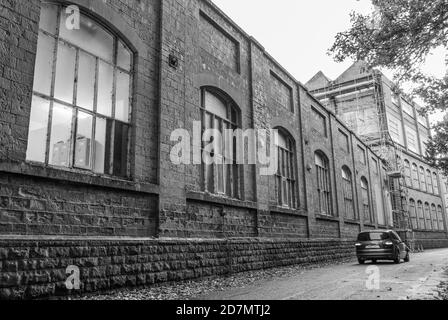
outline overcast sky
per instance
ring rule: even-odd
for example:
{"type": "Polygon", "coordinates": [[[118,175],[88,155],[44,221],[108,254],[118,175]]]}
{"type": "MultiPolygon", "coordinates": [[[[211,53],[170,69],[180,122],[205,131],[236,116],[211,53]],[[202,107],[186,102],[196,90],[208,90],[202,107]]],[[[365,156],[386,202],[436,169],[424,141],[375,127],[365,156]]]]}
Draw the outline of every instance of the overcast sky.
{"type": "MultiPolygon", "coordinates": [[[[350,27],[350,12],[355,11],[367,14],[373,10],[370,0],[213,0],[224,12],[250,35],[257,39],[274,58],[298,80],[305,84],[315,73],[321,70],[332,80],[338,77],[352,62],[337,63],[326,53],[334,42],[334,37],[338,32],[346,30],[350,27]]],[[[444,53],[437,50],[429,60],[425,68],[428,72],[437,76],[444,76],[444,53]]],[[[392,72],[383,70],[388,77],[392,78],[392,72]]]]}

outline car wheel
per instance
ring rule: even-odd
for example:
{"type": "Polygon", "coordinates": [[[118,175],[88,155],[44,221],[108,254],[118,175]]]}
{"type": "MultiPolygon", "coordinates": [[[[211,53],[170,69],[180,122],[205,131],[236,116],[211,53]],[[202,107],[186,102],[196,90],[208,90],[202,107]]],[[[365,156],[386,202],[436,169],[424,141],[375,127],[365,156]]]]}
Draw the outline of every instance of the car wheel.
{"type": "Polygon", "coordinates": [[[396,264],[400,264],[401,260],[401,254],[398,250],[396,258],[394,259],[394,263],[396,264]]]}
{"type": "Polygon", "coordinates": [[[406,256],[404,259],[405,262],[410,262],[410,254],[408,250],[406,256]]]}
{"type": "Polygon", "coordinates": [[[365,262],[365,260],[358,258],[358,260],[359,264],[363,265],[365,262]]]}

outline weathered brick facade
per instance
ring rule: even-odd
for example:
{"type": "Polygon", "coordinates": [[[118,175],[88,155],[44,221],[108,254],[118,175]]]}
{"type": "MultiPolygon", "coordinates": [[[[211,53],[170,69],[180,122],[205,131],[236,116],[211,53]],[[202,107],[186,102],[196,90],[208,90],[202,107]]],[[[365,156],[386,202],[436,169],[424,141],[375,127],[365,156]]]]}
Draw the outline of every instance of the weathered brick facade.
{"type": "Polygon", "coordinates": [[[112,0],[102,1],[74,0],[70,1],[125,41],[134,53],[134,76],[129,167],[130,175],[127,179],[29,163],[26,158],[35,59],[39,29],[40,1],[0,0],[0,236],[6,240],[0,243],[0,289],[4,297],[35,297],[59,294],[65,268],[71,264],[79,265],[86,281],[82,290],[87,291],[184,279],[290,264],[343,258],[352,255],[351,244],[358,232],[365,229],[390,228],[392,223],[387,213],[382,221],[377,218],[388,209],[384,196],[386,175],[379,158],[330,111],[326,109],[296,80],[273,59],[256,40],[246,34],[222,12],[207,0],[112,0]],[[224,93],[238,107],[241,129],[262,129],[281,128],[294,140],[297,207],[287,208],[278,204],[275,177],[261,175],[259,165],[240,165],[239,199],[233,199],[204,192],[201,165],[175,165],[170,160],[170,153],[175,143],[169,138],[174,130],[184,128],[193,133],[193,121],[201,121],[201,91],[202,87],[212,87],[224,93]],[[315,161],[316,151],[328,158],[331,213],[323,215],[319,209],[315,161]],[[345,214],[341,170],[344,165],[352,172],[355,219],[348,219],[345,214]],[[365,220],[361,185],[362,176],[368,183],[369,219],[365,220]],[[7,241],[14,236],[31,236],[44,241],[7,241]],[[104,237],[100,243],[79,240],[86,237],[104,237]],[[168,242],[154,238],[194,239],[168,242]],[[120,241],[122,236],[146,239],[120,241]],[[44,240],[50,236],[58,236],[60,240],[44,240]],[[347,144],[341,143],[341,131],[347,144]],[[321,124],[314,112],[320,113],[321,124]]]}

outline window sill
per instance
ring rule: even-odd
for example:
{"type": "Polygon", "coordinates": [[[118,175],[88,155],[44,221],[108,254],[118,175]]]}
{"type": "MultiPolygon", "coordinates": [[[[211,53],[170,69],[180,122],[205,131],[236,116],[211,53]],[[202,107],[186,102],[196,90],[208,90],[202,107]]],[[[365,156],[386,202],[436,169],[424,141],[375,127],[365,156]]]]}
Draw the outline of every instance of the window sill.
{"type": "Polygon", "coordinates": [[[370,222],[364,222],[364,226],[375,228],[376,228],[376,225],[370,222]]]}
{"type": "Polygon", "coordinates": [[[159,186],[152,184],[139,182],[106,176],[97,175],[89,172],[78,172],[45,166],[33,163],[20,163],[0,161],[0,172],[18,174],[22,174],[28,176],[48,179],[79,184],[91,185],[101,187],[145,193],[150,194],[159,194],[160,191],[159,186]]]}
{"type": "Polygon", "coordinates": [[[331,221],[336,222],[340,222],[340,221],[339,217],[329,216],[323,215],[321,214],[317,214],[316,217],[317,220],[331,221]]]}
{"type": "Polygon", "coordinates": [[[344,219],[344,223],[346,224],[357,225],[359,226],[360,225],[360,221],[348,219],[344,219]]]}
{"type": "Polygon", "coordinates": [[[231,207],[251,209],[255,210],[258,209],[257,203],[253,202],[234,199],[223,197],[216,195],[203,192],[199,192],[189,191],[186,196],[188,200],[192,200],[202,202],[214,203],[222,205],[231,207]]]}
{"type": "Polygon", "coordinates": [[[300,209],[296,209],[278,206],[276,205],[271,205],[269,209],[271,213],[280,214],[282,214],[294,216],[298,216],[308,218],[308,216],[304,210],[300,209]]]}
{"type": "Polygon", "coordinates": [[[434,230],[427,230],[417,229],[413,231],[418,232],[433,233],[446,233],[446,231],[434,230]]]}

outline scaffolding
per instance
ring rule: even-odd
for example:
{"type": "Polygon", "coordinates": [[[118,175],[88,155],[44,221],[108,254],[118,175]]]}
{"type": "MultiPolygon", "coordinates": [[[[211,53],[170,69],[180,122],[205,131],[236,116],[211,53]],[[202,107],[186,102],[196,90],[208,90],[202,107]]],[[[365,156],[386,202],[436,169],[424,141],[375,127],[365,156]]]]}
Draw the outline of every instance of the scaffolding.
{"type": "Polygon", "coordinates": [[[392,208],[392,220],[388,224],[392,226],[410,243],[413,238],[412,234],[408,203],[409,192],[405,176],[405,170],[403,152],[402,148],[395,143],[391,136],[388,127],[386,102],[385,104],[381,73],[373,70],[369,76],[357,79],[341,84],[330,84],[330,86],[316,91],[315,93],[323,102],[324,106],[330,109],[334,109],[334,112],[341,117],[341,111],[336,99],[355,95],[355,117],[354,122],[345,117],[348,127],[358,134],[364,142],[372,148],[382,160],[384,166],[387,174],[386,183],[390,196],[392,208]],[[366,108],[360,104],[360,93],[373,90],[374,112],[367,115],[365,113],[366,108]],[[378,131],[368,132],[368,128],[373,125],[374,120],[377,127],[378,131]],[[361,118],[364,123],[364,127],[360,128],[359,122],[361,118]]]}

